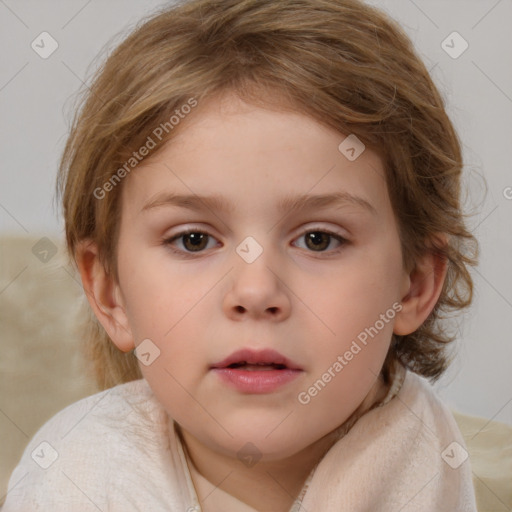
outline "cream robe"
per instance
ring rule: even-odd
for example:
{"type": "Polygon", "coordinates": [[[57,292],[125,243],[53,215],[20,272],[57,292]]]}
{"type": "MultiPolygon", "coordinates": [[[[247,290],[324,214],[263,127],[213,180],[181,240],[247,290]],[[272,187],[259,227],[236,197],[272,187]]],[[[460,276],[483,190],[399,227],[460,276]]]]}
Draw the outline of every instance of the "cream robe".
{"type": "MultiPolygon", "coordinates": [[[[146,511],[151,512],[193,512],[201,510],[192,478],[191,471],[201,496],[216,488],[198,473],[188,460],[183,446],[165,411],[155,397],[144,379],[117,386],[74,403],[50,419],[31,440],[10,479],[8,492],[2,512],[108,512],[146,511]]],[[[477,512],[471,470],[464,441],[452,415],[425,379],[402,369],[398,373],[383,403],[364,414],[339,438],[312,472],[290,512],[477,512]]],[[[252,508],[217,488],[208,498],[209,507],[220,512],[252,512],[252,508]]]]}

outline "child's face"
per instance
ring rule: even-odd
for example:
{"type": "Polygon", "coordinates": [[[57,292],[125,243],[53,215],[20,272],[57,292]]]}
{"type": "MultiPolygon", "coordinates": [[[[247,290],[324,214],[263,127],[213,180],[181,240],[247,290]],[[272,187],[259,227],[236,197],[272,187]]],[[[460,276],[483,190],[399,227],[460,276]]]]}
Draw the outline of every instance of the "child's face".
{"type": "Polygon", "coordinates": [[[270,459],[294,455],[346,421],[375,385],[391,340],[397,305],[408,290],[409,278],[403,267],[399,238],[380,159],[367,148],[355,161],[349,161],[337,148],[345,137],[301,114],[270,111],[244,104],[231,95],[223,101],[202,102],[184,122],[177,137],[150,162],[142,162],[124,182],[118,261],[120,298],[136,345],[149,338],[161,353],[149,366],[140,366],[146,379],[167,411],[189,434],[209,448],[233,456],[249,441],[270,459]],[[278,208],[284,197],[352,194],[370,203],[371,209],[355,201],[314,205],[304,209],[278,208]],[[233,362],[284,363],[278,356],[258,351],[275,351],[288,360],[287,368],[244,366],[228,369],[226,359],[240,349],[254,352],[235,356],[233,362]],[[231,211],[203,206],[198,197],[221,196],[231,211]],[[167,202],[171,194],[192,196],[188,208],[167,202]],[[187,230],[208,233],[208,238],[177,236],[187,230]],[[322,233],[327,231],[344,238],[346,243],[322,233]]]}

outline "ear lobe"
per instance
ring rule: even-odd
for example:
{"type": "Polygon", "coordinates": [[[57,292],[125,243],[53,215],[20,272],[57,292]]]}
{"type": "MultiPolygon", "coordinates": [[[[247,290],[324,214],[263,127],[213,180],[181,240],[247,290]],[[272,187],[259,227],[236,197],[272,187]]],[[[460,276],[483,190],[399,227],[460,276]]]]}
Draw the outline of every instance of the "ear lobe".
{"type": "MultiPolygon", "coordinates": [[[[406,293],[401,302],[403,308],[396,316],[393,333],[399,335],[405,335],[410,334],[419,328],[427,318],[435,306],[442,291],[446,276],[448,265],[447,259],[434,249],[425,253],[408,277],[410,285],[406,293]]],[[[446,244],[446,237],[441,237],[444,241],[446,244]]]]}
{"type": "Polygon", "coordinates": [[[78,243],[75,257],[82,281],[89,303],[97,318],[104,328],[115,345],[123,352],[127,352],[135,348],[132,334],[126,313],[121,291],[114,278],[107,273],[99,258],[99,253],[96,244],[88,239],[78,243]]]}

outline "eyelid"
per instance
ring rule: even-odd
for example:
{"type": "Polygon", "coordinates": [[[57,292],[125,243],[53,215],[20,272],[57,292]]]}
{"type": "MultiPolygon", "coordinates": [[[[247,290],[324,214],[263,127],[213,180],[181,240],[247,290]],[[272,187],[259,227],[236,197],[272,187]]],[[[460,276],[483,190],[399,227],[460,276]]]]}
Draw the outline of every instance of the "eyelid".
{"type": "Polygon", "coordinates": [[[192,226],[192,227],[185,228],[173,234],[161,237],[164,243],[169,243],[186,235],[193,233],[197,233],[206,235],[211,238],[217,240],[217,237],[212,234],[208,229],[201,228],[192,226]]]}
{"type": "Polygon", "coordinates": [[[347,240],[348,240],[348,233],[339,231],[335,228],[326,227],[312,223],[314,225],[307,225],[306,227],[302,227],[298,233],[299,234],[303,234],[307,232],[311,232],[318,231],[327,233],[333,235],[338,236],[347,240]]]}

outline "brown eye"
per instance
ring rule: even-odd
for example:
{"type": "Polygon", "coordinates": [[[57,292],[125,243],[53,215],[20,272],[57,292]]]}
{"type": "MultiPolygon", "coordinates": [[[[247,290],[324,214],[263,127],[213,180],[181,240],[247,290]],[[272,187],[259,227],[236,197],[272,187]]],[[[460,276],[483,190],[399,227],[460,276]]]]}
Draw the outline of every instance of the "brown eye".
{"type": "Polygon", "coordinates": [[[303,234],[299,239],[304,238],[305,242],[306,248],[314,252],[325,252],[332,245],[333,238],[337,244],[330,252],[334,252],[342,246],[349,242],[346,239],[339,235],[328,231],[314,230],[316,231],[309,231],[303,234]]]}
{"type": "Polygon", "coordinates": [[[185,235],[183,235],[183,244],[186,249],[192,251],[199,251],[205,248],[207,244],[208,239],[208,235],[204,233],[197,232],[193,232],[185,235]]]}
{"type": "Polygon", "coordinates": [[[327,233],[321,232],[311,232],[306,235],[306,245],[310,248],[314,250],[324,251],[329,245],[331,236],[327,233]]]}
{"type": "Polygon", "coordinates": [[[167,240],[164,240],[164,244],[170,246],[173,251],[184,253],[198,253],[203,251],[207,248],[209,240],[216,240],[207,233],[195,230],[192,230],[180,233],[167,240]],[[175,245],[181,239],[181,247],[176,248],[175,245]]]}

